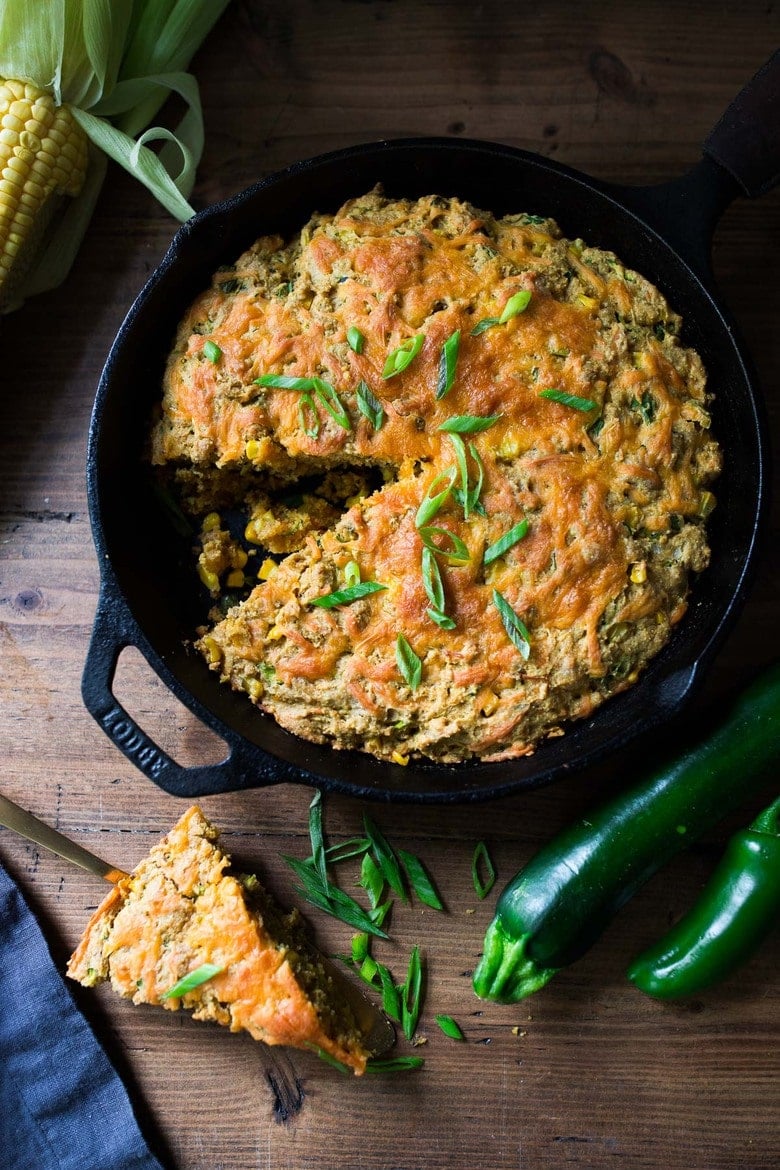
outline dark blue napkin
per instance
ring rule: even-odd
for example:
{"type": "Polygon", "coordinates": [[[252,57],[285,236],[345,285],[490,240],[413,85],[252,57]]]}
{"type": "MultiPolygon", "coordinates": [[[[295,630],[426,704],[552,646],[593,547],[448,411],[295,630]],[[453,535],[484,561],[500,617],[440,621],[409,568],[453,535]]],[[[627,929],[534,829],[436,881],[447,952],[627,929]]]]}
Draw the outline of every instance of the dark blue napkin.
{"type": "Polygon", "coordinates": [[[140,1133],[127,1092],[56,969],[39,926],[13,881],[0,865],[0,1170],[163,1170],[140,1133]]]}

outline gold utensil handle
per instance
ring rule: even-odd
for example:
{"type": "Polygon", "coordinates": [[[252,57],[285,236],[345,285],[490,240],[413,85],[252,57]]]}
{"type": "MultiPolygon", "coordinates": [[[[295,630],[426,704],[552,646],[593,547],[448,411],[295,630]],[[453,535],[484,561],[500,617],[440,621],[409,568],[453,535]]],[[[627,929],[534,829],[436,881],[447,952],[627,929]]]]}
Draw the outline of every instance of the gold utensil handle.
{"type": "Polygon", "coordinates": [[[124,871],[117,869],[66,837],[31,814],[0,793],[0,824],[20,834],[29,840],[50,850],[61,857],[114,884],[127,875],[124,871]]]}

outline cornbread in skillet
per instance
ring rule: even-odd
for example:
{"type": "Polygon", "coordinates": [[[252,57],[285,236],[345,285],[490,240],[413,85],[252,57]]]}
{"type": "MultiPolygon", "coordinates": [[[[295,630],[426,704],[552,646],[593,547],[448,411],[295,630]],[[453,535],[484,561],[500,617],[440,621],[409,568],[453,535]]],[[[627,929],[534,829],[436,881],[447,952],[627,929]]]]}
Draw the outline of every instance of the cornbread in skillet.
{"type": "Polygon", "coordinates": [[[198,569],[216,604],[196,643],[213,671],[298,736],[403,762],[414,754],[445,762],[520,756],[633,683],[684,615],[692,575],[705,569],[709,555],[704,521],[716,502],[708,487],[720,469],[720,450],[712,436],[702,361],[678,339],[681,322],[658,290],[610,253],[564,237],[553,221],[525,213],[499,218],[453,198],[389,199],[377,190],[328,215],[315,215],[293,241],[263,237],[198,297],[181,323],[166,371],[161,407],[153,429],[152,458],[202,530],[198,569]],[[341,494],[332,486],[341,474],[354,480],[341,494]]]}
{"type": "Polygon", "coordinates": [[[236,877],[227,872],[231,860],[216,844],[218,833],[198,808],[192,806],[130,876],[120,881],[97,909],[68,965],[68,975],[88,987],[109,979],[115,990],[135,1003],[158,1004],[171,1010],[190,1009],[195,1019],[216,1021],[235,1032],[243,1030],[267,1044],[319,1049],[362,1075],[369,1054],[350,1007],[306,938],[304,925],[297,912],[283,914],[254,878],[236,877]],[[219,972],[181,996],[165,997],[179,980],[209,963],[219,972]]]}

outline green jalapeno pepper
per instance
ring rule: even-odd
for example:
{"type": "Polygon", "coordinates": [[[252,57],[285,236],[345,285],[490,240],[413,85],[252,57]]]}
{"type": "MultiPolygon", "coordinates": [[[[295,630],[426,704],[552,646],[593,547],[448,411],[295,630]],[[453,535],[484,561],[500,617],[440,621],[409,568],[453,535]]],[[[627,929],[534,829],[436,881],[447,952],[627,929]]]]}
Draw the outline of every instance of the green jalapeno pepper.
{"type": "Polygon", "coordinates": [[[780,802],[779,798],[754,820],[750,826],[730,839],[722,859],[695,905],[660,941],[633,961],[627,972],[629,980],[645,993],[659,999],[682,998],[696,993],[724,979],[747,959],[780,921],[780,802]]]}
{"type": "Polygon", "coordinates": [[[482,998],[513,1003],[543,987],[560,968],[573,962],[588,950],[621,906],[664,864],[741,803],[762,790],[768,764],[780,755],[780,667],[778,663],[758,678],[722,717],[717,728],[683,753],[621,793],[605,806],[590,812],[547,844],[503,890],[485,937],[483,953],[472,978],[475,992],[482,998]]]}

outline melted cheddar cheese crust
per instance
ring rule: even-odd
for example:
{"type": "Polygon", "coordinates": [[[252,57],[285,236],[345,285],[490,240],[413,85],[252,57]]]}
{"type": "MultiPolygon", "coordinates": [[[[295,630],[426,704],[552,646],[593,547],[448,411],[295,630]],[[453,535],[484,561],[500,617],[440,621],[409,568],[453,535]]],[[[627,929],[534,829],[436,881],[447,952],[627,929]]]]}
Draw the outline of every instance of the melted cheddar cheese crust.
{"type": "Polygon", "coordinates": [[[128,877],[121,880],[98,907],[68,965],[68,975],[88,987],[109,979],[115,990],[135,1003],[157,1004],[171,1010],[190,1009],[195,1019],[216,1021],[235,1032],[244,1031],[267,1044],[319,1050],[362,1075],[369,1053],[351,1010],[305,937],[302,921],[296,911],[284,916],[254,879],[241,879],[227,872],[231,859],[216,846],[217,831],[194,805],[128,877]],[[181,979],[209,963],[218,973],[181,996],[166,997],[181,979]]]}
{"type": "Polygon", "coordinates": [[[152,460],[165,470],[186,511],[206,519],[200,552],[200,575],[214,598],[229,596],[229,608],[215,609],[197,641],[211,668],[296,735],[404,762],[413,753],[446,762],[519,756],[633,682],[685,613],[690,577],[709,562],[704,522],[715,501],[707,486],[720,470],[720,450],[710,434],[704,370],[697,354],[679,343],[680,321],[654,286],[604,251],[564,238],[553,221],[525,213],[498,218],[455,199],[389,200],[376,190],[329,215],[316,215],[292,242],[263,237],[195,301],[178,329],[152,439],[152,460]],[[237,536],[221,518],[220,508],[242,511],[247,528],[237,536]],[[364,479],[353,494],[337,494],[338,475],[364,479]],[[322,605],[321,598],[346,590],[346,601],[322,605]]]}

